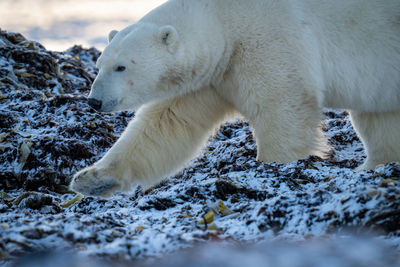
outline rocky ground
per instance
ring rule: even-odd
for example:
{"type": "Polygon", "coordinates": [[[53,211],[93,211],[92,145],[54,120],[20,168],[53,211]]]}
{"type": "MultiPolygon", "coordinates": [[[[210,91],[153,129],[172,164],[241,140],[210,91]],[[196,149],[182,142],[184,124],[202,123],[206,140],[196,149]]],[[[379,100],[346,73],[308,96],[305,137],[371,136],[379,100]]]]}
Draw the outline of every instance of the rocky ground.
{"type": "Polygon", "coordinates": [[[260,262],[267,266],[319,266],[331,262],[347,266],[386,266],[395,266],[400,263],[400,166],[395,163],[379,166],[375,170],[355,172],[354,168],[362,162],[365,157],[362,146],[353,129],[345,111],[326,110],[323,115],[323,128],[331,147],[326,160],[313,156],[286,164],[264,163],[257,162],[255,142],[247,123],[239,120],[225,123],[200,154],[183,172],[146,191],[134,186],[131,194],[118,194],[108,201],[86,197],[72,204],[64,203],[75,196],[67,186],[74,172],[98,160],[116,140],[134,114],[129,112],[99,114],[87,105],[86,97],[96,74],[95,62],[101,52],[76,46],[62,53],[48,51],[38,43],[27,40],[19,34],[0,31],[0,264],[30,266],[38,260],[41,267],[47,262],[65,264],[65,254],[70,261],[93,260],[92,265],[106,265],[105,261],[123,264],[134,262],[145,265],[152,265],[147,260],[167,257],[166,261],[152,263],[167,266],[183,266],[190,261],[202,266],[211,261],[217,266],[236,266],[260,262]],[[293,258],[292,264],[286,265],[287,255],[293,258]],[[187,252],[177,252],[190,247],[187,252]]]}

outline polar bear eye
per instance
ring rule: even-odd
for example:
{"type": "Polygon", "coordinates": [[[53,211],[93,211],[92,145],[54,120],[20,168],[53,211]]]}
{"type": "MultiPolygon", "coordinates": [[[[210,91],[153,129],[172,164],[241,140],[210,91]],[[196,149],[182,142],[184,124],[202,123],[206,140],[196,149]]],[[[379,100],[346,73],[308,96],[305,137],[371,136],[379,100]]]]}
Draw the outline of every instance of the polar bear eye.
{"type": "Polygon", "coordinates": [[[119,66],[114,70],[118,72],[122,72],[127,68],[125,66],[119,66]]]}

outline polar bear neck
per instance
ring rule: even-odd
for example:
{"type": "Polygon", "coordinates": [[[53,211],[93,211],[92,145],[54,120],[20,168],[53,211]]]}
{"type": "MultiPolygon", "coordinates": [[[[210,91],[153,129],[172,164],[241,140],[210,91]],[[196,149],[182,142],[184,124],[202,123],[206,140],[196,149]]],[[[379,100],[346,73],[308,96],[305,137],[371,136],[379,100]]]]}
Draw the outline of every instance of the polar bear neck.
{"type": "Polygon", "coordinates": [[[182,58],[181,65],[177,71],[184,81],[185,79],[183,91],[187,92],[194,91],[206,86],[216,83],[221,80],[224,72],[227,67],[232,50],[232,47],[227,40],[224,35],[216,14],[215,1],[205,0],[171,0],[162,5],[151,12],[141,19],[140,22],[156,24],[160,26],[165,25],[171,25],[175,27],[180,37],[183,48],[177,56],[182,58]]]}

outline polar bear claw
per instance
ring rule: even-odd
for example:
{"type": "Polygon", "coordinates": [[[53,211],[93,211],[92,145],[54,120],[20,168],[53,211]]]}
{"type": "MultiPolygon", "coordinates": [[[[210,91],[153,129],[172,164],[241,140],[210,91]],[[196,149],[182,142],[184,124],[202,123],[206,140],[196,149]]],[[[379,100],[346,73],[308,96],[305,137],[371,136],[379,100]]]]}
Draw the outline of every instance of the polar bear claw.
{"type": "Polygon", "coordinates": [[[93,196],[107,198],[111,197],[120,187],[118,183],[118,178],[109,175],[106,171],[98,169],[94,167],[90,167],[83,170],[75,174],[70,185],[71,190],[82,193],[87,196],[93,196]]]}

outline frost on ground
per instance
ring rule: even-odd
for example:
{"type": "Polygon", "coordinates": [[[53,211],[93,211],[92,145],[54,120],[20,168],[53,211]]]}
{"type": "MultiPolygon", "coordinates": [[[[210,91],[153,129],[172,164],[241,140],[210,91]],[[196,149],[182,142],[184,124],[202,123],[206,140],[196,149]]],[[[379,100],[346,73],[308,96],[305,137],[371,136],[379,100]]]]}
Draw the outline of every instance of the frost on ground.
{"type": "Polygon", "coordinates": [[[231,253],[242,253],[243,264],[250,264],[254,258],[274,266],[289,266],[283,264],[285,257],[275,255],[293,255],[298,258],[297,263],[306,262],[304,266],[319,266],[328,257],[341,257],[344,266],[352,266],[352,260],[370,263],[375,259],[383,266],[394,265],[400,261],[400,166],[394,162],[370,171],[355,172],[354,168],[365,158],[362,146],[352,128],[346,111],[324,111],[323,128],[331,146],[326,160],[313,156],[286,164],[264,163],[257,162],[255,142],[247,123],[239,120],[224,124],[197,158],[179,174],[146,191],[136,186],[130,194],[118,194],[110,200],[101,200],[88,197],[66,209],[62,204],[73,197],[67,186],[74,172],[100,158],[116,140],[134,113],[99,114],[87,105],[85,97],[96,74],[95,61],[100,54],[97,50],[74,47],[63,53],[56,53],[45,50],[40,44],[26,40],[20,35],[1,31],[0,36],[0,226],[0,263],[9,263],[31,252],[54,251],[54,255],[44,258],[50,259],[59,252],[123,263],[163,256],[190,247],[201,247],[195,252],[185,252],[177,266],[194,257],[200,266],[219,251],[230,266],[239,266],[234,257],[225,257],[231,253]],[[233,244],[255,248],[244,256],[243,249],[229,246],[233,244]],[[374,236],[362,241],[352,240],[359,235],[374,236]],[[215,242],[227,244],[225,248],[215,247],[215,242]],[[354,250],[344,249],[347,244],[354,244],[354,250]],[[306,264],[311,256],[317,264],[306,264]],[[371,250],[376,253],[362,252],[371,250]]]}

